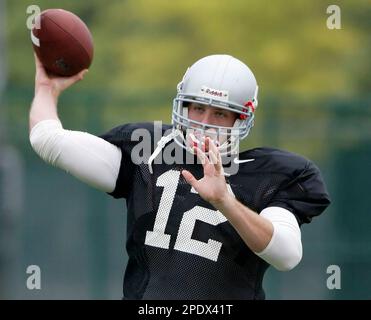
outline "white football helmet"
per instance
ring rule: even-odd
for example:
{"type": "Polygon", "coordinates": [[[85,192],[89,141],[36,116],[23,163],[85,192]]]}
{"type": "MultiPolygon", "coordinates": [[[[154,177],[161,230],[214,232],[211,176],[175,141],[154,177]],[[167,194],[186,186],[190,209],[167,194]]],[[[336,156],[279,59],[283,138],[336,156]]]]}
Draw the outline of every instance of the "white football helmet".
{"type": "Polygon", "coordinates": [[[258,104],[257,98],[258,88],[256,80],[251,70],[243,63],[239,60],[229,55],[212,55],[203,58],[194,63],[186,72],[182,80],[177,87],[177,94],[173,103],[172,121],[173,127],[173,137],[177,144],[193,153],[193,146],[202,146],[206,136],[210,137],[218,147],[221,155],[228,155],[238,152],[239,141],[247,136],[253,124],[254,118],[254,112],[258,104]],[[193,102],[228,110],[238,114],[233,127],[225,127],[210,125],[189,119],[188,116],[188,104],[193,102]]]}

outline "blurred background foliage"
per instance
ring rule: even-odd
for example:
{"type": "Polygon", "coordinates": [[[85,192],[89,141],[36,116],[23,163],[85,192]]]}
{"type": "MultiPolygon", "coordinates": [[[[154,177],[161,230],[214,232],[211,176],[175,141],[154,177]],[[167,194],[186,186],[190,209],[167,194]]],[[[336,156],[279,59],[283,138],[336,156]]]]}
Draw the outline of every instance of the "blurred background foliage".
{"type": "Polygon", "coordinates": [[[64,93],[59,102],[60,116],[66,128],[99,134],[117,125],[127,122],[160,120],[170,123],[172,101],[176,93],[176,85],[181,79],[188,66],[201,57],[216,53],[228,53],[244,61],[253,71],[260,87],[255,126],[243,145],[247,148],[264,145],[287,149],[311,158],[320,166],[333,199],[332,206],[309,226],[303,226],[304,257],[301,264],[289,274],[270,270],[264,283],[270,299],[308,299],[371,298],[371,283],[369,273],[371,266],[370,207],[367,201],[370,188],[371,138],[370,122],[371,2],[366,0],[329,2],[321,0],[263,1],[230,0],[174,1],[167,0],[51,1],[0,0],[4,42],[2,55],[5,62],[6,87],[0,99],[0,165],[2,160],[0,219],[0,298],[120,298],[122,274],[126,261],[124,246],[125,224],[124,205],[90,189],[66,174],[43,164],[31,150],[28,140],[28,111],[33,95],[34,65],[29,31],[26,27],[26,7],[36,3],[42,10],[57,7],[72,11],[84,20],[92,32],[95,46],[94,62],[85,80],[64,93]],[[26,268],[30,263],[42,266],[44,288],[36,293],[25,288],[26,268]],[[326,267],[336,263],[342,268],[343,290],[328,290],[326,286],[326,267]],[[331,3],[341,7],[341,30],[328,30],[326,9],[331,3]]]}

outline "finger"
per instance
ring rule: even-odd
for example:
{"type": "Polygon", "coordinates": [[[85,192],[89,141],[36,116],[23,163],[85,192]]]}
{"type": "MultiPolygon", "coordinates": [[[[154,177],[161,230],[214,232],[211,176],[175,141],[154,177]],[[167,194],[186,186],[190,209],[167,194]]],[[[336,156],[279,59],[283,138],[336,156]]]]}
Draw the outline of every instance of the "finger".
{"type": "Polygon", "coordinates": [[[224,174],[224,170],[222,160],[221,155],[218,149],[218,153],[217,156],[218,160],[216,166],[215,166],[218,173],[223,174],[224,174]]]}
{"type": "Polygon", "coordinates": [[[210,150],[208,153],[210,159],[210,163],[214,165],[216,165],[218,161],[217,157],[214,152],[210,150]]]}
{"type": "Polygon", "coordinates": [[[209,143],[210,140],[209,137],[207,137],[205,138],[205,142],[204,146],[205,144],[204,148],[205,150],[203,151],[208,152],[210,150],[209,143]]]}
{"type": "Polygon", "coordinates": [[[183,176],[187,182],[189,184],[195,188],[196,189],[195,185],[197,184],[197,180],[189,171],[185,170],[184,170],[181,172],[183,176]]]}
{"type": "Polygon", "coordinates": [[[89,69],[85,69],[80,72],[82,75],[82,80],[85,76],[89,71],[89,69]]]}
{"type": "Polygon", "coordinates": [[[83,80],[85,75],[86,75],[86,72],[87,74],[89,70],[87,69],[85,69],[83,70],[76,75],[74,77],[77,83],[77,81],[79,81],[83,80]]]}
{"type": "Polygon", "coordinates": [[[63,90],[80,81],[83,80],[84,76],[87,72],[88,70],[86,69],[71,77],[63,78],[62,86],[62,90],[63,90]]]}
{"type": "Polygon", "coordinates": [[[44,77],[51,78],[45,69],[45,68],[38,57],[34,51],[35,66],[36,76],[37,77],[44,77]]]}
{"type": "Polygon", "coordinates": [[[216,159],[216,161],[212,163],[215,164],[215,169],[216,167],[217,172],[221,173],[222,171],[222,163],[221,156],[219,150],[210,138],[206,139],[208,140],[209,149],[209,153],[211,152],[215,155],[216,159]]]}
{"type": "Polygon", "coordinates": [[[196,154],[198,159],[199,159],[201,163],[204,167],[208,164],[210,164],[209,160],[206,155],[200,148],[196,147],[194,147],[194,150],[196,154]]]}
{"type": "Polygon", "coordinates": [[[34,55],[36,68],[43,68],[43,66],[40,61],[38,57],[34,51],[34,55]]]}
{"type": "Polygon", "coordinates": [[[214,143],[210,137],[207,137],[207,144],[209,148],[209,150],[213,151],[215,155],[216,154],[218,153],[218,150],[214,143]]]}

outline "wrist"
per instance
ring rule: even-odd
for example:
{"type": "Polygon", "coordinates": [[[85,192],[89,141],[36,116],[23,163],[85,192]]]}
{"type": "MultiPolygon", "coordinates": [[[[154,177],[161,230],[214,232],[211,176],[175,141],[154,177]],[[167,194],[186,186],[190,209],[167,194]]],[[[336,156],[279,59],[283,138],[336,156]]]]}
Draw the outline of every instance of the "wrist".
{"type": "Polygon", "coordinates": [[[57,101],[60,93],[51,85],[47,84],[40,83],[42,84],[37,84],[35,87],[35,95],[41,94],[43,95],[47,95],[53,98],[53,99],[56,103],[57,101]]]}
{"type": "Polygon", "coordinates": [[[227,191],[225,194],[216,200],[211,202],[212,205],[218,210],[222,212],[227,208],[234,205],[233,204],[233,203],[235,200],[234,196],[229,192],[227,191]]]}

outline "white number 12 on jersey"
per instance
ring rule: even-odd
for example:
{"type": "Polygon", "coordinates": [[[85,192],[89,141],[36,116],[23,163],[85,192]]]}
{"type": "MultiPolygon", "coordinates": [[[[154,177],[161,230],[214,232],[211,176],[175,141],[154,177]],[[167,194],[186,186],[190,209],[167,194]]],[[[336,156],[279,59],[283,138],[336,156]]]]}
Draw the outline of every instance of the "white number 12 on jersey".
{"type": "MultiPolygon", "coordinates": [[[[198,206],[196,206],[190,210],[184,212],[177,235],[174,249],[203,257],[215,261],[217,261],[222,246],[221,242],[209,239],[207,243],[200,241],[191,238],[197,220],[216,226],[227,220],[221,212],[198,206]]],[[[153,229],[152,231],[147,231],[145,241],[146,245],[157,247],[165,249],[169,249],[171,235],[165,233],[165,230],[173,203],[180,177],[180,171],[173,170],[169,170],[157,178],[156,186],[164,188],[161,198],[153,229]]],[[[192,188],[191,192],[197,192],[192,188]]]]}

